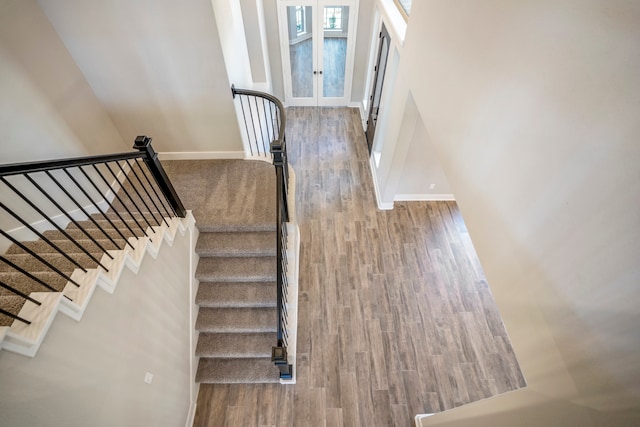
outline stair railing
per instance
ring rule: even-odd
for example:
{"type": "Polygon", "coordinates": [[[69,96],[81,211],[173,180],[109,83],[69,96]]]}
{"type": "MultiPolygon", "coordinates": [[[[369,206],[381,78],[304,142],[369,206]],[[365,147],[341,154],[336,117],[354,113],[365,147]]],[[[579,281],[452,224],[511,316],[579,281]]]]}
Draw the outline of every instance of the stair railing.
{"type": "Polygon", "coordinates": [[[186,211],[160,163],[148,136],[137,136],[133,148],[134,152],[48,161],[0,165],[0,243],[7,249],[26,257],[27,261],[16,262],[14,257],[0,249],[0,314],[6,316],[0,324],[16,321],[28,324],[32,322],[20,316],[19,312],[24,302],[29,301],[37,305],[42,304],[28,294],[40,291],[61,291],[60,287],[52,286],[51,277],[57,278],[57,282],[70,283],[77,287],[81,286],[68,272],[34,250],[31,240],[39,240],[45,243],[49,252],[64,258],[66,264],[87,272],[79,257],[90,259],[93,264],[108,272],[108,268],[102,263],[103,254],[113,260],[109,250],[133,247],[128,237],[149,237],[149,229],[167,222],[166,218],[185,217],[186,211]],[[49,274],[45,275],[28,271],[26,265],[34,262],[49,274]],[[29,286],[17,285],[26,279],[29,286]],[[89,220],[91,228],[80,223],[89,220]],[[10,308],[1,306],[8,301],[10,308]],[[53,232],[59,239],[51,238],[53,232]]]}
{"type": "Polygon", "coordinates": [[[237,89],[233,85],[231,88],[233,97],[237,102],[241,116],[240,130],[245,140],[247,157],[267,160],[271,160],[270,148],[273,141],[284,140],[285,118],[284,107],[278,98],[266,93],[251,90],[237,89]]]}
{"type": "Polygon", "coordinates": [[[287,380],[293,378],[293,366],[290,362],[287,350],[289,343],[289,320],[288,306],[294,301],[289,301],[287,245],[288,240],[287,227],[289,220],[288,187],[288,164],[285,133],[286,119],[284,107],[280,100],[272,95],[257,91],[238,89],[232,86],[232,93],[235,100],[236,96],[240,102],[246,134],[249,139],[252,157],[271,157],[275,169],[276,175],[277,272],[277,343],[272,348],[272,361],[280,369],[280,379],[287,380]]]}

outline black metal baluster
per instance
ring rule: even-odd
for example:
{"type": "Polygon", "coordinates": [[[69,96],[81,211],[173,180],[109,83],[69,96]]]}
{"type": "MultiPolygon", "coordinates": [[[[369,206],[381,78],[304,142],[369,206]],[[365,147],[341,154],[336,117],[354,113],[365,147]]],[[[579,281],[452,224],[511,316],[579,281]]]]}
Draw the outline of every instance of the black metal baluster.
{"type": "MultiPolygon", "coordinates": [[[[254,155],[253,151],[253,147],[251,143],[251,139],[248,125],[246,113],[244,107],[244,105],[242,101],[242,97],[240,94],[239,99],[243,115],[243,121],[244,121],[247,138],[249,142],[249,146],[252,157],[254,155]]],[[[235,93],[234,96],[235,98],[235,93]]]]}
{"type": "MultiPolygon", "coordinates": [[[[138,182],[151,202],[158,213],[159,213],[161,220],[163,220],[168,227],[169,225],[165,218],[163,217],[161,212],[154,200],[138,175],[134,167],[130,163],[127,158],[126,162],[138,182]]],[[[155,220],[156,219],[153,211],[151,213],[155,220]]],[[[160,225],[160,222],[157,223],[160,225]]],[[[146,207],[146,202],[145,205],[146,207]]]]}
{"type": "MultiPolygon", "coordinates": [[[[160,222],[156,219],[151,210],[147,204],[144,199],[140,194],[133,181],[125,171],[120,162],[116,162],[121,171],[125,176],[125,180],[128,181],[131,187],[146,209],[146,213],[150,213],[152,218],[156,223],[156,225],[160,225],[160,222]]],[[[143,217],[146,215],[142,211],[143,217]]]]}
{"type": "Polygon", "coordinates": [[[69,276],[53,265],[38,254],[36,253],[1,229],[0,228],[0,233],[6,238],[10,240],[15,244],[35,258],[39,261],[44,264],[51,269],[73,284],[77,287],[81,287],[78,283],[69,276]]]}
{"type": "MultiPolygon", "coordinates": [[[[37,236],[48,244],[85,272],[87,271],[82,265],[72,258],[56,245],[49,239],[39,232],[4,204],[0,202],[0,206],[7,212],[21,223],[37,236]]],[[[65,233],[65,231],[57,224],[53,221],[39,208],[34,204],[3,177],[0,177],[1,180],[19,196],[60,232],[65,233]]],[[[91,256],[85,248],[80,246],[74,242],[77,246],[87,254],[91,256]]],[[[69,240],[73,240],[67,235],[66,235],[69,240]]]]}
{"type": "MultiPolygon", "coordinates": [[[[110,240],[118,250],[123,249],[115,241],[95,220],[83,207],[70,193],[52,174],[50,171],[44,171],[47,175],[64,193],[81,211],[100,231],[100,232],[110,240]]],[[[74,221],[74,223],[86,236],[92,238],[91,234],[87,232],[85,228],[79,226],[79,223],[74,221]]],[[[66,169],[62,169],[69,175],[66,169]]],[[[111,255],[107,253],[107,255],[113,259],[111,255]]]]}
{"type": "MultiPolygon", "coordinates": [[[[106,164],[107,168],[110,172],[114,178],[116,182],[120,185],[120,188],[129,199],[135,208],[142,217],[142,218],[149,228],[152,228],[151,224],[150,224],[133,199],[126,189],[124,183],[120,182],[118,178],[111,168],[109,164],[106,164]]],[[[123,203],[123,205],[128,212],[130,211],[126,208],[126,204],[123,203]]],[[[147,237],[151,237],[146,233],[143,228],[143,230],[147,237]]],[[[116,162],[120,168],[122,167],[116,162]]],[[[113,191],[117,194],[115,190],[113,191]]]]}
{"type": "Polygon", "coordinates": [[[253,98],[254,101],[255,109],[258,120],[258,125],[260,130],[261,138],[261,143],[264,153],[265,157],[266,155],[267,149],[267,145],[265,144],[265,140],[263,131],[262,124],[260,117],[260,112],[256,97],[253,98]]]}
{"type": "Polygon", "coordinates": [[[165,201],[157,192],[155,186],[151,182],[148,176],[143,169],[141,163],[138,161],[135,162],[142,174],[145,178],[149,186],[152,190],[160,204],[165,211],[168,217],[174,216],[178,216],[174,210],[170,203],[166,202],[169,206],[169,208],[166,207],[165,201]]]}
{"type": "Polygon", "coordinates": [[[274,119],[273,110],[275,105],[271,102],[269,102],[269,116],[272,127],[271,141],[272,141],[276,139],[276,133],[278,128],[278,124],[277,123],[274,119]]]}
{"type": "Polygon", "coordinates": [[[251,126],[253,130],[256,150],[256,153],[259,157],[260,153],[260,147],[258,143],[258,139],[256,130],[255,121],[254,117],[253,116],[251,104],[250,100],[248,96],[245,96],[246,100],[247,100],[247,104],[249,111],[249,117],[251,121],[251,126]]]}
{"type": "MultiPolygon", "coordinates": [[[[81,228],[73,218],[37,183],[28,175],[28,174],[24,174],[25,177],[52,203],[69,219],[79,228],[81,228]]],[[[87,250],[81,245],[64,230],[56,224],[58,230],[62,232],[67,238],[88,255],[104,269],[107,271],[109,270],[103,265],[87,250]]],[[[96,239],[89,235],[85,232],[93,243],[103,252],[106,253],[106,249],[96,241],[96,239]]],[[[112,258],[111,255],[107,254],[112,258]]]]}
{"type": "Polygon", "coordinates": [[[17,295],[22,298],[28,300],[37,305],[41,305],[43,304],[39,301],[22,292],[17,289],[14,288],[10,285],[8,285],[1,280],[0,281],[0,288],[3,288],[17,295]]]}
{"type": "MultiPolygon", "coordinates": [[[[114,209],[113,205],[111,203],[108,199],[106,194],[103,194],[101,190],[98,188],[97,184],[93,181],[82,167],[77,168],[83,173],[86,178],[92,185],[98,194],[102,196],[104,201],[109,205],[110,210],[114,211],[119,218],[123,223],[129,230],[133,236],[137,239],[138,238],[131,228],[122,217],[118,211],[114,209]]],[[[125,241],[127,245],[134,249],[133,245],[131,244],[121,231],[112,221],[105,212],[100,209],[98,210],[102,215],[122,237],[125,241]]]]}
{"type": "MultiPolygon", "coordinates": [[[[98,169],[94,163],[93,167],[102,179],[108,188],[113,192],[114,196],[131,217],[131,218],[141,230],[146,237],[149,237],[146,231],[133,215],[124,202],[119,196],[117,191],[113,189],[107,180],[99,169],[98,169]]],[[[119,184],[120,184],[108,165],[106,162],[104,165],[111,173],[119,184]]],[[[112,208],[118,215],[121,220],[126,223],[120,214],[117,209],[114,209],[110,202],[112,208]]],[[[134,231],[127,225],[132,232],[134,231]]],[[[138,239],[137,234],[133,233],[138,239]]]]}
{"type": "Polygon", "coordinates": [[[11,261],[7,259],[2,255],[0,255],[0,261],[1,261],[10,266],[21,273],[45,287],[51,291],[57,292],[59,291],[46,283],[41,279],[37,277],[11,261]]]}
{"type": "Polygon", "coordinates": [[[16,320],[18,320],[30,326],[31,322],[23,318],[18,315],[16,315],[5,310],[0,308],[0,313],[12,318],[16,320]]]}
{"type": "Polygon", "coordinates": [[[183,218],[186,216],[186,211],[176,191],[163,168],[157,154],[151,144],[152,138],[143,135],[136,137],[133,148],[137,149],[144,154],[144,161],[159,187],[172,207],[177,216],[183,218]]]}

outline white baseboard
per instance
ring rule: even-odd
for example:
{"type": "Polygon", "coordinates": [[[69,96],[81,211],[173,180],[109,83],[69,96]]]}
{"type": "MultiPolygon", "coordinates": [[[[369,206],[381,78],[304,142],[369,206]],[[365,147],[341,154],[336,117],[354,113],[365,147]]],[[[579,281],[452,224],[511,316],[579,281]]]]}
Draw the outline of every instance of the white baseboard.
{"type": "Polygon", "coordinates": [[[373,156],[369,156],[369,164],[373,181],[376,199],[378,209],[383,210],[392,210],[394,206],[393,202],[385,203],[381,202],[381,197],[376,174],[376,168],[373,156]]]}
{"type": "Polygon", "coordinates": [[[421,427],[422,425],[422,420],[435,414],[419,414],[415,416],[415,426],[417,427],[421,427]]]}
{"type": "MultiPolygon", "coordinates": [[[[185,427],[192,427],[194,422],[195,415],[197,407],[197,398],[199,391],[200,385],[201,384],[197,383],[197,391],[195,395],[196,399],[191,402],[187,416],[185,427]]],[[[192,377],[192,379],[194,378],[196,377],[192,377]]]]}
{"type": "Polygon", "coordinates": [[[453,194],[398,194],[394,197],[394,201],[455,201],[455,198],[453,194]]]}
{"type": "Polygon", "coordinates": [[[210,152],[160,152],[158,155],[160,160],[201,160],[224,159],[244,159],[245,155],[244,151],[212,151],[210,152]]]}
{"type": "Polygon", "coordinates": [[[366,113],[366,107],[364,99],[363,101],[350,104],[350,107],[354,108],[358,108],[360,114],[362,126],[363,126],[363,130],[366,131],[366,124],[367,120],[366,113]]]}

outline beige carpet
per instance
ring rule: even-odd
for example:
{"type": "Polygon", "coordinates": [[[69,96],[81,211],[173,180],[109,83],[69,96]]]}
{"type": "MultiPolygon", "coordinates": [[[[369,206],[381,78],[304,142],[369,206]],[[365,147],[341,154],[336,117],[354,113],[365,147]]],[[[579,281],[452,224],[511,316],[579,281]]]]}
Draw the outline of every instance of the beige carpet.
{"type": "Polygon", "coordinates": [[[186,209],[192,210],[200,233],[196,248],[200,258],[196,273],[199,284],[196,301],[200,308],[196,324],[199,335],[196,352],[199,359],[196,381],[203,383],[266,383],[279,381],[278,370],[270,360],[271,347],[275,345],[277,320],[276,301],[275,171],[271,164],[258,161],[228,160],[206,161],[171,161],[162,163],[186,209]]]}
{"type": "MultiPolygon", "coordinates": [[[[270,360],[271,346],[276,344],[276,304],[275,173],[272,165],[264,162],[236,160],[207,160],[203,161],[167,161],[162,163],[186,209],[192,210],[200,233],[197,249],[200,259],[196,274],[200,282],[196,302],[201,307],[196,326],[200,333],[196,354],[201,357],[196,380],[209,383],[278,382],[278,370],[270,360]]],[[[66,280],[16,246],[12,246],[6,255],[12,261],[51,284],[57,290],[61,290],[66,280]]],[[[95,268],[96,264],[60,231],[52,231],[45,234],[56,245],[87,268],[95,268]]],[[[70,276],[76,267],[47,243],[36,241],[25,244],[70,276]]],[[[10,283],[23,292],[46,291],[41,285],[2,263],[0,267],[0,280],[10,283]]],[[[0,306],[12,313],[18,313],[25,300],[0,288],[0,306]]],[[[66,231],[68,235],[80,240],[98,260],[102,252],[73,224],[66,231]]],[[[80,223],[106,249],[115,249],[114,244],[91,222],[85,221],[80,223]]],[[[118,244],[124,246],[124,241],[99,214],[93,217],[118,244]]],[[[14,321],[7,316],[0,315],[0,325],[9,325],[14,321]]],[[[131,220],[130,227],[139,235],[139,228],[131,220]]],[[[126,228],[121,228],[127,238],[132,233],[126,228]]],[[[149,209],[154,209],[149,199],[145,196],[149,209]]],[[[124,204],[131,202],[121,193],[124,204]]],[[[121,205],[116,199],[114,206],[121,205]]],[[[116,224],[121,222],[112,217],[116,224]]]]}

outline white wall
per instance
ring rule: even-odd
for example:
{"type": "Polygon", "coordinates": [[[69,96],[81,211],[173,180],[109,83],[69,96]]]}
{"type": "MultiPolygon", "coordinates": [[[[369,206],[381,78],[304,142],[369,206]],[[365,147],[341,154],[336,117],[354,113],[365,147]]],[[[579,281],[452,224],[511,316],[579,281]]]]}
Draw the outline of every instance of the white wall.
{"type": "Polygon", "coordinates": [[[267,35],[265,27],[263,0],[241,0],[241,7],[244,26],[244,32],[247,44],[247,48],[251,69],[251,73],[254,87],[260,87],[268,90],[271,86],[271,74],[267,41],[267,35]]]}
{"type": "MultiPolygon", "coordinates": [[[[636,307],[640,297],[640,146],[637,139],[640,132],[640,4],[633,1],[531,1],[513,2],[496,0],[482,3],[425,1],[414,2],[398,70],[399,77],[389,109],[403,112],[408,92],[412,95],[464,217],[528,384],[527,390],[514,392],[516,403],[497,398],[428,418],[422,425],[519,425],[538,407],[542,416],[551,407],[559,408],[556,417],[547,417],[539,426],[610,425],[616,416],[640,420],[640,313],[636,307]],[[481,413],[483,424],[475,422],[481,413]]],[[[393,148],[382,161],[392,162],[394,153],[403,149],[396,126],[403,118],[395,114],[385,144],[393,148]]]]}
{"type": "MultiPolygon", "coordinates": [[[[134,140],[124,140],[44,14],[34,0],[7,0],[0,3],[0,163],[13,163],[130,151],[134,140]]],[[[1,200],[31,223],[41,218],[34,211],[18,200],[4,184],[0,184],[1,200]]],[[[22,225],[0,209],[0,225],[6,232],[22,225]]],[[[54,194],[60,204],[70,210],[76,209],[75,205],[51,185],[44,185],[47,191],[54,194]]],[[[21,185],[14,180],[9,180],[28,194],[42,195],[30,185],[21,185]]],[[[49,203],[39,203],[40,208],[54,216],[61,213],[49,203]]],[[[0,252],[4,251],[10,242],[0,237],[0,252]]],[[[22,237],[32,237],[30,233],[22,237]]]]}
{"type": "Polygon", "coordinates": [[[33,0],[5,0],[0,3],[0,94],[0,163],[8,163],[50,159],[55,158],[129,151],[134,140],[123,140],[110,118],[96,97],[79,69],[44,14],[33,0]]]}
{"type": "Polygon", "coordinates": [[[35,358],[28,358],[4,351],[0,352],[0,411],[4,426],[173,426],[185,425],[189,410],[193,378],[190,372],[191,349],[189,338],[193,327],[189,313],[191,272],[189,267],[192,242],[187,231],[183,237],[177,232],[172,248],[164,243],[156,260],[147,253],[137,276],[126,268],[113,295],[97,289],[81,321],[77,322],[61,314],[56,317],[35,358]],[[146,371],[154,375],[151,385],[144,382],[146,371]]]}
{"type": "Polygon", "coordinates": [[[145,134],[152,137],[157,151],[178,152],[242,151],[242,144],[236,120],[225,62],[211,2],[207,0],[189,0],[178,2],[167,0],[88,2],[80,0],[38,0],[40,5],[98,98],[111,117],[124,140],[131,141],[138,135],[145,134]]]}
{"type": "MultiPolygon", "coordinates": [[[[224,64],[227,70],[228,80],[229,87],[233,83],[240,88],[251,87],[253,83],[245,30],[240,1],[216,0],[211,0],[218,29],[218,35],[220,42],[224,59],[224,64]]],[[[259,33],[259,28],[255,30],[259,33]]]]}
{"type": "Polygon", "coordinates": [[[361,104],[363,99],[368,98],[368,96],[365,92],[368,75],[368,69],[370,49],[372,41],[371,35],[374,18],[375,4],[376,0],[360,0],[358,5],[357,32],[355,50],[354,67],[350,101],[355,104],[361,104]]]}
{"type": "MultiPolygon", "coordinates": [[[[408,148],[395,193],[394,200],[453,200],[453,195],[430,138],[421,117],[417,113],[413,126],[407,126],[409,140],[408,148]]],[[[411,96],[409,101],[414,102],[411,96]]]]}
{"type": "Polygon", "coordinates": [[[280,44],[278,19],[277,0],[263,0],[266,33],[267,35],[267,42],[269,57],[269,62],[271,67],[272,85],[272,94],[282,100],[284,100],[284,86],[282,64],[280,44]]]}

